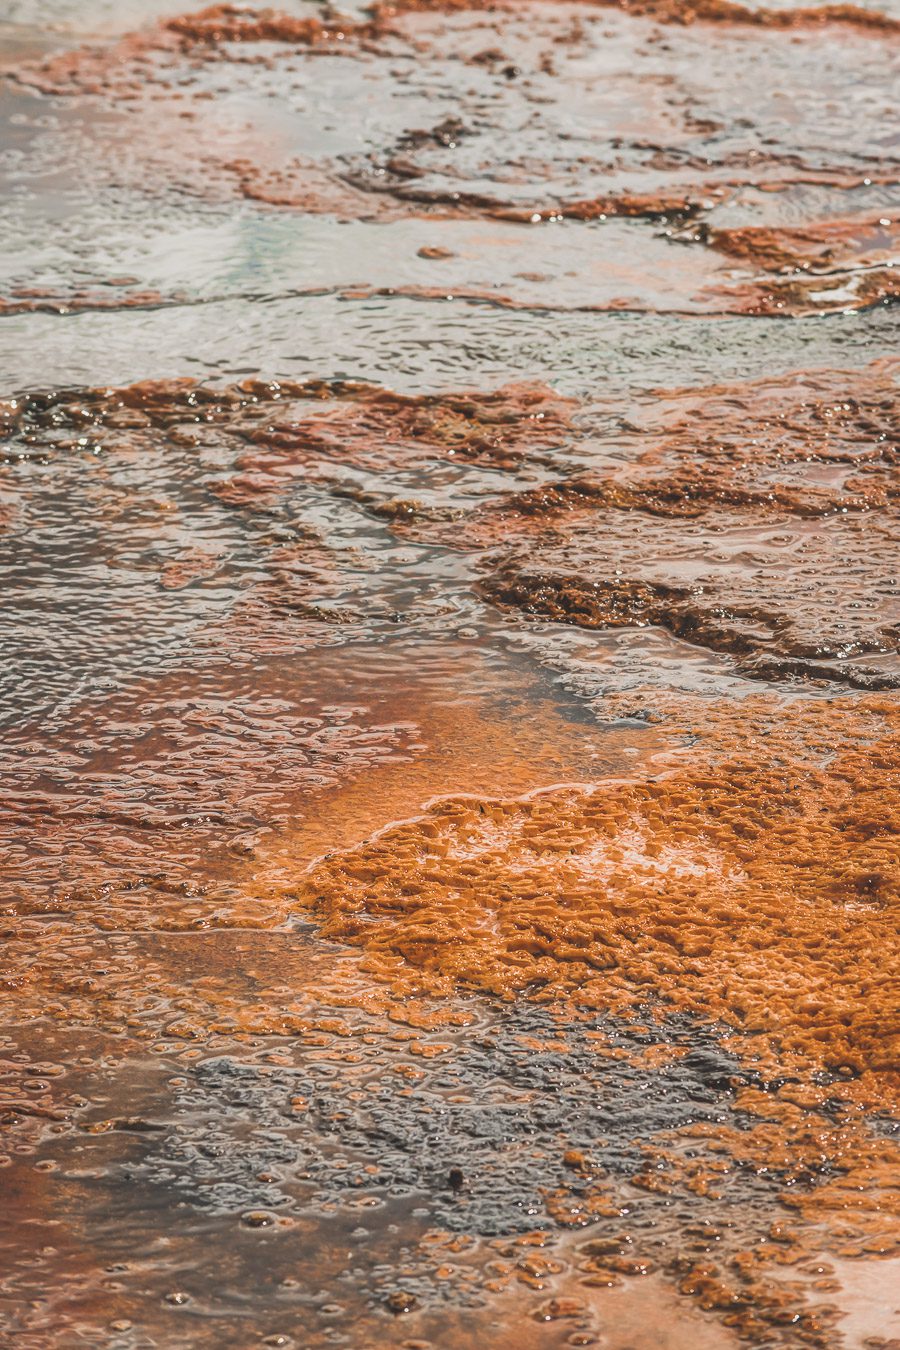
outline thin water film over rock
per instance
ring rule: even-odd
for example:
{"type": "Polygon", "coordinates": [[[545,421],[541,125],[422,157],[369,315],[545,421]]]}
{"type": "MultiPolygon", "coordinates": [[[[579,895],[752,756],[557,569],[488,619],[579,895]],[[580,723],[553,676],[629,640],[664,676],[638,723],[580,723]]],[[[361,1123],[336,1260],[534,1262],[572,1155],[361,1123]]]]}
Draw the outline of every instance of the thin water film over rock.
{"type": "Polygon", "coordinates": [[[0,18],[0,727],[0,929],[0,1345],[23,1350],[329,1350],[563,1350],[895,1350],[900,1343],[897,928],[900,875],[900,519],[896,268],[900,238],[900,10],[888,0],[851,4],[700,0],[295,0],[185,8],[178,0],[10,0],[0,18]]]}

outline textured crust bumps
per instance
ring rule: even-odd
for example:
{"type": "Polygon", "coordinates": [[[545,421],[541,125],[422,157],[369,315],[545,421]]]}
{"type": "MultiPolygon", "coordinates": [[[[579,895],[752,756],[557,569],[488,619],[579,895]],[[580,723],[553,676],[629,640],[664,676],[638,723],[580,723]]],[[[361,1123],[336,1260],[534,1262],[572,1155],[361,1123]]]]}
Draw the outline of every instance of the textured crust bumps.
{"type": "MultiPolygon", "coordinates": [[[[384,979],[437,992],[468,985],[501,996],[573,997],[582,1004],[620,1010],[652,998],[728,1023],[749,1035],[744,1047],[761,1061],[860,1074],[888,1071],[891,1055],[884,1035],[889,1012],[888,953],[896,949],[897,857],[900,822],[897,771],[900,744],[895,706],[884,704],[886,725],[877,741],[841,749],[826,763],[799,762],[764,746],[641,782],[608,782],[589,789],[561,788],[510,801],[458,798],[439,800],[422,818],[394,826],[353,851],[321,861],[306,878],[297,899],[318,916],[326,936],[365,948],[370,969],[384,979]]],[[[831,727],[839,743],[840,718],[831,727]]]]}

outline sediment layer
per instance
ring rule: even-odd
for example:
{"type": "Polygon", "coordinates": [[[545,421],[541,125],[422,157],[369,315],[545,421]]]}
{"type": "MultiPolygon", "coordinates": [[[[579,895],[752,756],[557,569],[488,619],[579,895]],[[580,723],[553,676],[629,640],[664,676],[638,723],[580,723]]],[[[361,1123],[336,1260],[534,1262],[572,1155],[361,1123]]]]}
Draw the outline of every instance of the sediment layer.
{"type": "MultiPolygon", "coordinates": [[[[0,96],[8,136],[0,223],[14,244],[0,289],[0,344],[41,358],[0,405],[0,505],[3,908],[0,1299],[16,1345],[163,1345],[554,1350],[558,1346],[887,1350],[882,1306],[898,1257],[895,1016],[898,855],[897,361],[876,358],[896,296],[895,17],[850,5],[754,9],[730,0],[401,0],[354,13],[215,5],[72,49],[29,0],[15,0],[10,31],[26,57],[6,62],[0,96]]],[[[72,26],[86,33],[126,23],[83,0],[72,26]]]]}

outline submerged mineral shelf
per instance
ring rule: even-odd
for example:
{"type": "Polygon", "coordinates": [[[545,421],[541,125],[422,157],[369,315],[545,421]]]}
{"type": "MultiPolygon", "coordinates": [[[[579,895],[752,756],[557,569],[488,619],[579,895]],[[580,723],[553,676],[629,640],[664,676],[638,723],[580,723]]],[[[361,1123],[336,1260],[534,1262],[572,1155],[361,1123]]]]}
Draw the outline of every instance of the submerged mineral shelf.
{"type": "Polygon", "coordinates": [[[897,268],[900,239],[900,10],[873,3],[766,7],[729,0],[439,0],[218,5],[184,14],[177,0],[7,0],[0,18],[0,782],[0,1350],[332,1350],[895,1350],[900,1344],[900,1153],[896,1142],[900,689],[897,268]]]}

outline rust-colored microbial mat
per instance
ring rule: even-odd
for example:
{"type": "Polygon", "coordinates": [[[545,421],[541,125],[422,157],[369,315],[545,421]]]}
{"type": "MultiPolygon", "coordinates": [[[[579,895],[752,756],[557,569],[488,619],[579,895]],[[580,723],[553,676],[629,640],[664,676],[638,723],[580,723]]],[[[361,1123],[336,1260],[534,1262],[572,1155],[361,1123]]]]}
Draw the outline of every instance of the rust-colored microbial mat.
{"type": "Polygon", "coordinates": [[[0,932],[0,1350],[564,1350],[896,1350],[900,1345],[900,938],[900,368],[896,304],[900,235],[900,12],[893,0],[793,6],[786,0],[422,0],[216,4],[189,13],[180,0],[8,0],[0,17],[0,932]]]}

